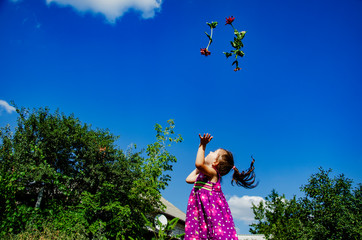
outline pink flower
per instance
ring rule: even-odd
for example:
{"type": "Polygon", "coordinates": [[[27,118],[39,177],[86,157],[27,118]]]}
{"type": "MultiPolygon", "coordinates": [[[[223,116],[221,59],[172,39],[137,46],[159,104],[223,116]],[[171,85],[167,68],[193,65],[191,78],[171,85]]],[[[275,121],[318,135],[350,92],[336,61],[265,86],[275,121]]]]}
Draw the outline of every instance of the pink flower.
{"type": "Polygon", "coordinates": [[[201,228],[202,226],[202,230],[206,231],[207,230],[207,226],[205,222],[203,222],[201,228]]]}
{"type": "Polygon", "coordinates": [[[215,231],[216,229],[215,234],[218,235],[224,235],[224,234],[221,227],[220,226],[216,226],[218,227],[215,227],[215,231]]]}
{"type": "Polygon", "coordinates": [[[227,213],[226,215],[225,213],[225,216],[228,222],[230,221],[231,217],[231,215],[227,213]]]}
{"type": "Polygon", "coordinates": [[[227,19],[226,17],[226,24],[224,25],[230,24],[230,26],[235,19],[232,15],[230,18],[230,15],[227,19]]]}
{"type": "Polygon", "coordinates": [[[196,216],[200,215],[197,213],[199,213],[197,207],[195,207],[193,211],[193,215],[196,216]]]}
{"type": "Polygon", "coordinates": [[[206,201],[207,199],[207,198],[206,194],[200,194],[201,200],[202,201],[206,201]]]}
{"type": "Polygon", "coordinates": [[[186,230],[190,228],[190,223],[188,222],[186,222],[185,226],[185,230],[186,230]]]}
{"type": "Polygon", "coordinates": [[[217,210],[215,208],[211,208],[210,210],[210,214],[213,216],[215,216],[217,214],[217,210]]]}
{"type": "Polygon", "coordinates": [[[189,205],[193,203],[195,199],[194,200],[194,196],[192,196],[191,198],[190,196],[188,203],[189,205]]]}
{"type": "Polygon", "coordinates": [[[212,53],[205,48],[202,48],[200,51],[201,55],[203,55],[207,56],[211,54],[212,53]]]}

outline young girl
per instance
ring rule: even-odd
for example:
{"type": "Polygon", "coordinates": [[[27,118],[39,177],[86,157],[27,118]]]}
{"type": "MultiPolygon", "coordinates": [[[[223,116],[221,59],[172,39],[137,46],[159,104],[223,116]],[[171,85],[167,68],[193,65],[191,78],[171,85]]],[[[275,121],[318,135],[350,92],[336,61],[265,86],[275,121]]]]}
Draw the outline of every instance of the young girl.
{"type": "Polygon", "coordinates": [[[186,216],[185,235],[185,240],[212,240],[216,239],[225,240],[236,240],[238,239],[229,207],[221,189],[220,181],[222,176],[226,175],[232,169],[234,170],[232,184],[235,181],[237,185],[246,188],[253,188],[257,185],[255,183],[254,165],[254,158],[249,169],[240,173],[235,166],[232,153],[224,149],[218,149],[214,152],[210,152],[205,159],[205,151],[206,145],[210,142],[213,137],[209,134],[201,136],[199,133],[200,143],[197,154],[195,163],[196,169],[186,178],[186,182],[194,185],[189,198],[186,216]]]}

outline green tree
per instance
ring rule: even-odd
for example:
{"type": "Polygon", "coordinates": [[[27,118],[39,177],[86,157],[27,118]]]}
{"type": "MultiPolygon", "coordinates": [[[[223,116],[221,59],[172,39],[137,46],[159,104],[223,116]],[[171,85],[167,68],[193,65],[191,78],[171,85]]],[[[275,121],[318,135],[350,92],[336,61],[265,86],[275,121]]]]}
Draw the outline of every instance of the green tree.
{"type": "Polygon", "coordinates": [[[284,195],[280,196],[273,190],[271,194],[266,198],[266,202],[253,207],[256,223],[252,224],[250,231],[253,233],[263,234],[269,239],[335,239],[362,239],[362,188],[360,183],[354,190],[352,187],[353,180],[346,178],[343,174],[332,178],[328,175],[333,171],[320,168],[318,173],[311,176],[307,184],[301,187],[301,191],[305,193],[305,196],[296,200],[295,196],[290,200],[285,199],[284,195]]]}
{"type": "Polygon", "coordinates": [[[309,183],[301,187],[301,190],[305,193],[305,197],[301,198],[299,202],[303,211],[305,224],[312,239],[362,239],[362,199],[360,198],[362,191],[360,183],[356,189],[352,189],[352,180],[347,178],[342,174],[333,178],[329,176],[331,169],[327,170],[327,171],[320,168],[320,172],[311,176],[309,183]]]}
{"type": "Polygon", "coordinates": [[[272,190],[271,194],[266,197],[266,201],[261,203],[257,206],[253,205],[253,210],[257,223],[251,224],[250,232],[256,234],[264,234],[267,239],[307,239],[305,234],[303,230],[303,224],[300,219],[301,212],[300,211],[300,206],[297,201],[295,196],[290,200],[286,199],[284,194],[280,196],[275,190],[272,190]]]}
{"type": "Polygon", "coordinates": [[[17,110],[19,116],[17,126],[12,134],[10,127],[2,128],[0,132],[0,223],[1,235],[23,231],[28,226],[35,228],[42,228],[44,221],[52,222],[56,229],[70,233],[75,231],[84,232],[89,237],[119,238],[123,236],[139,236],[145,231],[143,214],[148,214],[163,207],[160,198],[160,191],[166,187],[171,177],[164,172],[172,170],[172,163],[176,162],[176,157],[169,153],[167,149],[172,142],[182,142],[181,136],[174,133],[174,120],[168,120],[168,126],[164,129],[157,123],[155,127],[156,133],[156,143],[149,144],[145,150],[137,151],[135,146],[124,152],[115,145],[118,137],[103,129],[92,129],[91,125],[84,124],[73,115],[67,116],[58,112],[53,113],[47,108],[42,108],[31,110],[23,108],[17,110]]]}

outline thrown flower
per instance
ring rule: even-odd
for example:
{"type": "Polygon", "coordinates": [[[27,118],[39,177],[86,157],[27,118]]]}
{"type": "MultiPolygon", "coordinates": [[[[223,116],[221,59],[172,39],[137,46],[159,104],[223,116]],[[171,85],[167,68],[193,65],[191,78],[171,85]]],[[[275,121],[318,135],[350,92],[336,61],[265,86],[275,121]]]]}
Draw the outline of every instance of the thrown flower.
{"type": "Polygon", "coordinates": [[[224,53],[227,59],[228,58],[234,55],[235,57],[235,59],[232,65],[235,65],[236,68],[233,70],[236,72],[240,70],[239,65],[238,57],[244,57],[245,53],[241,50],[244,46],[243,42],[242,41],[245,36],[246,32],[247,31],[243,31],[239,32],[232,24],[235,19],[233,16],[226,18],[226,24],[224,25],[229,25],[233,28],[234,32],[234,36],[235,34],[233,41],[230,42],[233,49],[229,52],[224,52],[224,53]]]}
{"type": "Polygon", "coordinates": [[[211,52],[206,49],[208,48],[201,48],[200,52],[202,56],[203,55],[207,56],[211,54],[211,52]]]}
{"type": "MultiPolygon", "coordinates": [[[[232,27],[234,34],[234,39],[230,43],[233,49],[228,52],[223,52],[227,58],[234,56],[235,60],[233,61],[232,65],[236,65],[234,71],[236,72],[242,69],[239,66],[239,60],[242,56],[243,58],[245,54],[241,49],[245,46],[244,45],[242,41],[245,37],[246,31],[238,31],[233,25],[235,18],[236,17],[230,16],[229,17],[225,17],[226,21],[225,25],[229,25],[232,27]]],[[[208,50],[210,46],[213,41],[213,31],[216,27],[218,23],[216,22],[207,23],[207,24],[210,28],[210,34],[206,32],[205,33],[209,40],[208,44],[206,48],[200,48],[200,51],[201,55],[208,56],[212,53],[208,50]]]]}
{"type": "Polygon", "coordinates": [[[228,16],[230,17],[226,18],[226,22],[225,25],[230,24],[230,26],[235,19],[235,17],[231,16],[232,17],[228,16]]]}
{"type": "Polygon", "coordinates": [[[205,23],[210,27],[210,36],[206,31],[205,33],[209,40],[208,44],[206,48],[201,48],[200,51],[201,55],[207,56],[211,54],[211,53],[208,49],[212,42],[213,29],[216,28],[216,27],[218,23],[216,22],[207,23],[209,22],[205,23]]]}

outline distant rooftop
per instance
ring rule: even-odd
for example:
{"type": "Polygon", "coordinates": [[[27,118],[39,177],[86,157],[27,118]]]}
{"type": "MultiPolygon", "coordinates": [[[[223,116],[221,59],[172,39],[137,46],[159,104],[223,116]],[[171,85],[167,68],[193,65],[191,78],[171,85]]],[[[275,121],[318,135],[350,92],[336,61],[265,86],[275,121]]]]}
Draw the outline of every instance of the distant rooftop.
{"type": "Polygon", "coordinates": [[[182,221],[185,222],[186,218],[186,214],[172,204],[168,201],[165,198],[161,197],[161,201],[166,207],[164,214],[168,215],[173,218],[179,218],[181,222],[182,221]]]}

